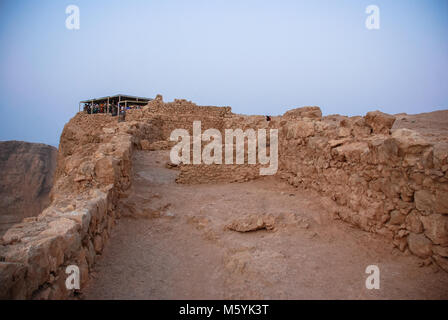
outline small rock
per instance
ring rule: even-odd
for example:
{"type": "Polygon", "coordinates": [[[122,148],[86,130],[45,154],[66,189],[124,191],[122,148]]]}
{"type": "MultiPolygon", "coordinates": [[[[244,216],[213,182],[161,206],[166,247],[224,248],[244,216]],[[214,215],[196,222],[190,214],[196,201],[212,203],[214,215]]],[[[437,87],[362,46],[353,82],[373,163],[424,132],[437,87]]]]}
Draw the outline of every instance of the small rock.
{"type": "Polygon", "coordinates": [[[236,220],[226,226],[226,228],[233,231],[242,232],[248,232],[255,231],[263,229],[270,230],[274,229],[275,222],[275,218],[269,215],[257,216],[253,215],[246,218],[236,220]]]}
{"type": "Polygon", "coordinates": [[[422,234],[417,234],[411,233],[408,237],[408,245],[411,252],[418,256],[422,258],[427,258],[431,256],[432,254],[432,242],[422,234]]]}
{"type": "Polygon", "coordinates": [[[404,223],[406,218],[407,217],[403,215],[397,210],[393,210],[390,214],[390,218],[389,223],[393,225],[400,225],[404,223]]]}

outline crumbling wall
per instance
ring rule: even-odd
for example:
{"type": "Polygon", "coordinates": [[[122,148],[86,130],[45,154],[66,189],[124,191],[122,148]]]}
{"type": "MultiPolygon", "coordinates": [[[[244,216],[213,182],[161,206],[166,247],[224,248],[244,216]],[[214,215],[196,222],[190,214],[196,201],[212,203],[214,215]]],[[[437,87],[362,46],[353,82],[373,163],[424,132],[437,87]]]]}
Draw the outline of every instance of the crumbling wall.
{"type": "Polygon", "coordinates": [[[91,115],[79,113],[65,126],[61,136],[57,167],[51,195],[52,204],[37,217],[28,218],[10,228],[0,240],[0,299],[59,299],[66,298],[74,294],[74,290],[66,290],[66,266],[75,265],[80,268],[81,289],[88,279],[88,274],[108,240],[112,228],[120,214],[117,203],[130,187],[132,172],[132,153],[135,148],[151,146],[156,149],[169,147],[168,138],[173,129],[184,128],[190,131],[193,120],[201,120],[203,128],[213,128],[222,126],[222,118],[230,112],[230,108],[206,107],[199,107],[182,99],[165,105],[158,97],[142,110],[133,110],[127,113],[126,122],[117,123],[117,118],[102,114],[91,115]]]}
{"type": "Polygon", "coordinates": [[[131,156],[134,148],[139,147],[141,137],[146,136],[150,130],[145,123],[131,122],[117,123],[116,118],[104,115],[88,115],[79,113],[65,126],[61,139],[56,182],[52,191],[52,204],[37,217],[27,218],[7,231],[1,240],[0,251],[0,299],[62,299],[74,294],[74,290],[67,290],[65,283],[67,277],[66,266],[73,265],[79,266],[81,286],[88,280],[88,274],[95,262],[97,255],[101,253],[108,239],[115,221],[120,215],[116,208],[117,201],[129,187],[132,174],[131,156]]]}
{"type": "MultiPolygon", "coordinates": [[[[128,113],[127,118],[133,120],[144,121],[158,124],[159,134],[159,141],[150,140],[150,138],[142,140],[142,148],[148,150],[170,149],[176,142],[170,141],[170,136],[173,131],[177,129],[186,129],[192,137],[193,133],[193,121],[201,121],[201,131],[203,132],[208,129],[216,129],[220,131],[224,142],[225,129],[232,128],[241,128],[244,122],[244,129],[258,126],[262,127],[265,122],[264,117],[260,116],[253,117],[237,115],[233,114],[230,107],[221,107],[199,106],[189,101],[182,99],[177,99],[172,102],[164,103],[160,95],[141,110],[132,110],[128,113]]],[[[248,165],[247,163],[242,165],[226,165],[223,160],[223,164],[218,165],[214,164],[210,165],[201,164],[197,165],[191,164],[183,164],[179,166],[180,173],[176,181],[180,183],[190,184],[201,183],[232,182],[236,182],[245,181],[257,178],[259,174],[259,166],[248,165]]],[[[190,152],[190,159],[193,159],[193,146],[191,143],[190,152]]],[[[209,142],[201,142],[201,151],[204,146],[209,142]]],[[[224,156],[224,145],[222,152],[224,156]]]]}
{"type": "MultiPolygon", "coordinates": [[[[168,107],[160,101],[155,102],[159,107],[153,107],[153,113],[164,113],[164,137],[169,137],[170,132],[178,127],[191,131],[193,121],[200,120],[207,124],[201,129],[215,128],[221,131],[224,143],[225,129],[263,129],[275,128],[279,130],[279,169],[277,175],[296,187],[317,189],[324,197],[329,207],[333,208],[334,217],[345,221],[366,231],[378,233],[390,238],[394,245],[402,251],[408,251],[424,259],[432,259],[448,271],[448,199],[447,160],[448,148],[446,144],[433,143],[414,131],[406,129],[391,130],[396,118],[378,111],[370,112],[365,116],[347,117],[338,115],[323,117],[319,107],[307,107],[290,110],[280,117],[273,117],[268,123],[263,116],[245,116],[214,108],[207,112],[184,100],[179,100],[168,107]],[[207,122],[207,117],[211,117],[213,121],[207,122]]],[[[259,178],[259,165],[250,165],[246,163],[242,165],[181,165],[178,183],[236,182],[259,178]]]]}
{"type": "MultiPolygon", "coordinates": [[[[377,111],[370,112],[364,117],[327,116],[323,118],[319,107],[305,107],[288,111],[282,117],[273,117],[268,123],[263,116],[245,116],[229,114],[224,118],[221,132],[223,138],[225,129],[264,129],[275,128],[279,130],[279,168],[277,175],[296,187],[311,188],[321,193],[336,219],[341,219],[363,230],[384,235],[401,251],[407,251],[424,259],[431,259],[448,272],[448,145],[441,143],[434,143],[415,131],[402,128],[391,130],[396,117],[377,111]]],[[[182,166],[178,181],[182,183],[232,182],[259,178],[259,165],[248,165],[247,162],[243,165],[194,165],[182,166]]]]}
{"type": "MultiPolygon", "coordinates": [[[[446,144],[433,143],[415,131],[404,129],[391,130],[396,117],[377,111],[369,112],[366,116],[347,117],[338,115],[323,117],[319,107],[305,107],[291,110],[280,117],[273,117],[268,123],[263,116],[245,116],[212,110],[215,121],[204,127],[203,131],[210,127],[219,129],[224,141],[225,129],[263,129],[275,128],[279,130],[279,169],[277,175],[293,185],[316,190],[324,196],[329,207],[333,208],[334,217],[345,221],[366,231],[378,233],[390,238],[394,245],[402,251],[408,251],[424,259],[431,259],[448,271],[448,195],[447,162],[448,148],[446,144]]],[[[181,165],[178,183],[238,182],[258,178],[260,165],[248,165],[247,161],[242,165],[181,165]]],[[[190,117],[182,117],[185,121],[169,125],[166,134],[177,128],[191,129],[194,120],[202,120],[201,115],[189,110],[190,117]]],[[[166,113],[174,113],[172,108],[166,113]]],[[[185,101],[177,103],[189,104],[185,101]]]]}
{"type": "MultiPolygon", "coordinates": [[[[111,229],[120,214],[116,205],[131,184],[132,168],[132,153],[135,148],[154,149],[170,149],[169,139],[172,129],[185,128],[192,134],[192,122],[200,119],[203,131],[209,128],[219,129],[223,136],[226,128],[243,129],[274,128],[279,130],[279,176],[294,186],[315,189],[323,195],[334,216],[365,230],[385,235],[402,251],[408,250],[421,258],[432,259],[448,272],[448,149],[439,144],[435,145],[412,130],[398,129],[390,133],[395,117],[378,112],[370,113],[363,117],[322,116],[319,107],[310,107],[291,110],[281,117],[274,117],[268,122],[261,116],[244,116],[232,114],[230,108],[200,107],[183,99],[165,104],[159,96],[142,109],[128,112],[126,122],[118,123],[116,118],[103,114],[91,115],[79,113],[66,125],[61,136],[58,164],[52,194],[52,204],[37,217],[27,218],[7,231],[0,241],[0,298],[31,298],[54,299],[65,298],[74,293],[65,288],[66,266],[79,265],[82,285],[88,278],[88,274],[108,240],[111,229]]],[[[178,181],[184,183],[201,183],[209,181],[245,181],[259,176],[259,165],[195,165],[181,166],[178,181]]]]}
{"type": "MultiPolygon", "coordinates": [[[[227,182],[241,182],[256,179],[260,176],[260,164],[248,164],[248,158],[247,154],[248,146],[248,142],[245,138],[244,147],[244,164],[236,164],[236,138],[233,142],[233,164],[226,164],[225,160],[226,144],[231,143],[225,139],[225,133],[226,129],[240,129],[244,131],[248,129],[253,129],[256,133],[258,129],[268,129],[274,127],[268,123],[263,116],[250,116],[231,114],[227,114],[221,120],[221,125],[217,128],[220,132],[222,141],[222,147],[221,151],[222,157],[222,164],[198,164],[180,165],[180,173],[176,180],[177,183],[192,184],[206,183],[227,182]]],[[[201,142],[201,151],[206,146],[209,142],[201,142]]],[[[191,152],[190,158],[193,159],[193,148],[192,144],[190,148],[191,152]]]]}
{"type": "Polygon", "coordinates": [[[318,113],[309,118],[300,116],[291,118],[286,113],[281,123],[280,146],[280,176],[293,185],[316,190],[331,199],[334,216],[367,231],[384,234],[402,251],[408,251],[424,259],[431,258],[444,269],[448,271],[448,208],[447,151],[439,145],[433,145],[413,130],[403,129],[391,130],[395,117],[379,112],[372,112],[363,117],[333,117],[321,118],[318,113]]]}
{"type": "Polygon", "coordinates": [[[224,119],[233,115],[230,107],[198,106],[193,102],[182,99],[176,99],[172,102],[164,103],[162,97],[159,95],[140,110],[130,110],[126,116],[128,120],[143,121],[145,122],[150,121],[157,124],[161,140],[169,140],[171,132],[177,129],[186,129],[192,134],[193,121],[201,121],[203,130],[214,128],[220,130],[222,129],[224,119]]]}

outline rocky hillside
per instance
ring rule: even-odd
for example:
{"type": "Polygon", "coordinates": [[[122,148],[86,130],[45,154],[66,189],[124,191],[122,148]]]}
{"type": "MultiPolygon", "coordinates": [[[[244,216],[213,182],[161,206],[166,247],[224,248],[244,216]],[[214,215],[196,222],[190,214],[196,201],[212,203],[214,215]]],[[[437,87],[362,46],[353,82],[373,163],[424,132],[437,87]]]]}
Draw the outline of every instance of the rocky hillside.
{"type": "Polygon", "coordinates": [[[2,234],[13,224],[21,221],[23,218],[37,215],[50,203],[49,196],[53,180],[53,175],[55,170],[57,157],[57,149],[48,145],[16,141],[7,141],[5,142],[0,142],[0,234],[2,234]]]}

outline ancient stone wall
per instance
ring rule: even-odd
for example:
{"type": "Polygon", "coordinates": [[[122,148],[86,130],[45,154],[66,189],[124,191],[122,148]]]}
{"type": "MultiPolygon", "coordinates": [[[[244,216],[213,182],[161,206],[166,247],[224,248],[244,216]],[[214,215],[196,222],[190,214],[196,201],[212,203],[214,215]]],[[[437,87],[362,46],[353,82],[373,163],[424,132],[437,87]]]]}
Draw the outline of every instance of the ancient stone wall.
{"type": "Polygon", "coordinates": [[[130,110],[127,115],[127,120],[146,121],[157,122],[161,140],[168,140],[172,131],[176,129],[186,129],[192,134],[193,121],[201,121],[202,129],[205,130],[210,128],[214,128],[220,130],[222,129],[224,119],[232,115],[230,107],[199,106],[189,101],[181,99],[174,100],[174,102],[164,103],[160,96],[153,100],[141,110],[130,110]]]}
{"type": "MultiPolygon", "coordinates": [[[[364,117],[354,117],[334,116],[323,117],[319,107],[307,107],[290,110],[280,117],[273,117],[268,123],[263,116],[246,116],[227,114],[220,129],[224,138],[224,130],[228,128],[254,129],[265,128],[275,128],[279,130],[279,168],[277,175],[296,187],[315,189],[322,194],[336,219],[341,219],[363,230],[384,235],[401,251],[408,251],[424,259],[432,259],[444,269],[448,271],[448,149],[446,144],[432,142],[415,131],[403,128],[391,130],[396,117],[376,111],[370,112],[364,117]]],[[[182,166],[178,181],[182,183],[234,182],[258,178],[260,165],[245,165],[192,165],[182,166]]]]}
{"type": "MultiPolygon", "coordinates": [[[[147,150],[168,149],[176,143],[169,140],[172,132],[177,129],[186,129],[192,137],[193,133],[193,121],[201,121],[201,131],[203,132],[208,129],[216,129],[220,131],[224,140],[224,130],[227,128],[240,128],[243,123],[245,123],[245,128],[254,127],[260,122],[265,122],[262,116],[254,117],[234,115],[229,107],[221,107],[199,106],[189,101],[181,99],[177,99],[169,103],[164,103],[160,97],[158,97],[141,110],[133,110],[128,113],[127,118],[133,120],[144,121],[158,124],[159,134],[157,137],[160,141],[154,141],[154,135],[142,140],[142,148],[147,150]]],[[[189,184],[198,183],[233,182],[255,179],[258,175],[259,167],[246,164],[242,165],[227,165],[223,163],[222,165],[207,165],[203,164],[199,165],[180,165],[180,173],[177,182],[189,184]]],[[[191,143],[190,151],[191,150],[190,158],[193,159],[193,148],[191,143]]],[[[202,149],[208,142],[201,142],[202,149]]],[[[224,155],[224,146],[222,154],[224,155]]]]}
{"type": "Polygon", "coordinates": [[[280,175],[292,185],[314,189],[331,199],[334,215],[339,218],[364,230],[386,235],[402,252],[407,250],[422,258],[433,258],[437,264],[448,271],[448,206],[447,153],[445,149],[426,140],[416,132],[406,129],[398,129],[390,133],[395,117],[379,112],[372,112],[363,117],[330,117],[322,118],[318,115],[308,118],[299,118],[290,119],[286,113],[281,123],[280,162],[280,175]]]}
{"type": "MultiPolygon", "coordinates": [[[[209,128],[217,129],[224,135],[224,130],[229,128],[252,129],[279,129],[279,168],[277,175],[294,186],[315,189],[321,193],[335,217],[367,231],[379,233],[389,238],[402,251],[408,250],[421,258],[432,259],[448,272],[448,211],[447,148],[433,144],[414,131],[403,129],[391,130],[395,118],[377,111],[361,117],[322,116],[319,107],[310,107],[291,110],[281,117],[273,117],[268,123],[263,116],[244,116],[232,114],[230,108],[200,107],[183,99],[165,104],[159,96],[142,109],[128,112],[126,122],[118,123],[116,118],[106,115],[90,115],[79,113],[65,126],[61,139],[56,180],[52,190],[52,204],[38,216],[26,219],[6,232],[0,242],[0,298],[36,298],[51,299],[64,298],[74,293],[65,289],[66,267],[73,264],[81,268],[81,281],[85,282],[98,254],[102,252],[114,224],[120,213],[116,205],[120,197],[124,196],[132,181],[132,153],[135,148],[154,150],[169,149],[173,143],[168,140],[172,130],[182,128],[191,132],[193,121],[200,119],[203,131],[209,128]]],[[[180,165],[179,183],[198,183],[222,181],[242,181],[259,177],[259,165],[180,165]]]]}
{"type": "Polygon", "coordinates": [[[25,219],[8,230],[0,241],[0,299],[56,299],[67,298],[76,292],[66,289],[65,281],[67,277],[66,266],[75,265],[81,269],[81,288],[88,279],[88,275],[95,262],[96,257],[101,253],[109,237],[111,229],[120,213],[116,205],[118,201],[130,187],[132,172],[132,153],[134,149],[149,146],[158,149],[167,147],[167,140],[172,130],[179,128],[185,128],[191,132],[193,120],[201,120],[204,128],[221,128],[223,119],[231,108],[200,107],[184,100],[178,100],[165,104],[160,99],[156,99],[142,110],[133,110],[127,114],[126,122],[117,123],[117,118],[102,114],[90,115],[79,113],[65,126],[61,136],[57,167],[51,195],[52,204],[38,216],[25,219]]]}
{"type": "Polygon", "coordinates": [[[151,129],[146,124],[134,122],[117,123],[116,119],[103,115],[88,115],[79,113],[65,126],[61,139],[58,162],[57,179],[52,191],[53,203],[37,217],[27,218],[7,231],[1,240],[0,251],[0,299],[12,298],[17,299],[58,299],[65,298],[75,293],[66,289],[65,282],[67,277],[66,266],[77,265],[80,270],[81,287],[85,282],[97,256],[103,250],[115,221],[120,215],[116,208],[116,204],[121,195],[129,188],[132,173],[131,158],[134,147],[139,147],[141,136],[147,137],[151,129]]]}
{"type": "MultiPolygon", "coordinates": [[[[263,129],[275,128],[279,130],[279,169],[277,175],[294,186],[314,189],[325,197],[329,207],[333,208],[334,218],[341,219],[366,231],[378,233],[390,238],[394,245],[402,251],[408,251],[424,259],[431,258],[443,268],[448,271],[448,196],[447,161],[448,149],[446,144],[433,143],[415,131],[404,129],[391,130],[396,118],[378,111],[370,112],[364,117],[323,116],[318,107],[307,107],[290,110],[280,117],[273,117],[268,123],[263,116],[243,116],[230,113],[214,115],[217,119],[222,118],[222,125],[214,124],[224,137],[224,129],[263,129]]],[[[237,182],[258,178],[260,165],[249,165],[242,165],[183,165],[178,180],[181,183],[237,182]]],[[[193,121],[202,119],[197,114],[183,122],[182,127],[191,128],[193,121]]]]}
{"type": "MultiPolygon", "coordinates": [[[[176,181],[179,183],[191,184],[225,182],[241,182],[255,179],[260,177],[260,164],[248,164],[248,158],[247,154],[248,146],[248,142],[246,139],[244,146],[245,150],[244,155],[244,164],[236,164],[236,138],[233,142],[233,164],[225,164],[226,143],[230,143],[225,138],[225,129],[240,129],[244,131],[248,129],[253,129],[256,133],[258,129],[269,129],[274,127],[266,121],[264,116],[248,116],[232,114],[227,114],[221,120],[220,126],[215,128],[219,130],[221,134],[222,144],[222,164],[199,164],[180,165],[180,173],[176,181]]],[[[201,151],[209,143],[207,142],[201,142],[201,151]]],[[[193,155],[193,151],[191,151],[191,160],[193,155]]],[[[190,150],[194,150],[191,144],[190,150]]],[[[188,123],[191,127],[192,122],[188,123]]],[[[266,149],[269,151],[269,147],[266,149]]]]}

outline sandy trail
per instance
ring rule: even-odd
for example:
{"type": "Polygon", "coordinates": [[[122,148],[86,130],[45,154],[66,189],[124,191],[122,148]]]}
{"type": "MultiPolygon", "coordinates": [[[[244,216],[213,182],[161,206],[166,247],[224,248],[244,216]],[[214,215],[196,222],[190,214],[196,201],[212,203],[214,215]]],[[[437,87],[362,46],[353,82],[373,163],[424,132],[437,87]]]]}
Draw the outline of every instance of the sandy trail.
{"type": "Polygon", "coordinates": [[[169,153],[163,151],[145,152],[141,151],[134,154],[134,182],[128,198],[121,200],[125,215],[113,230],[111,237],[82,295],[85,299],[410,299],[448,299],[448,275],[435,266],[419,267],[419,258],[402,254],[380,236],[357,230],[342,222],[330,219],[318,196],[312,192],[297,189],[271,177],[244,183],[196,185],[181,185],[174,183],[178,171],[164,168],[169,153]],[[276,217],[275,229],[243,233],[227,230],[224,226],[249,214],[270,214],[276,217]],[[365,288],[366,266],[376,264],[381,270],[380,290],[369,290],[365,288]]]}

